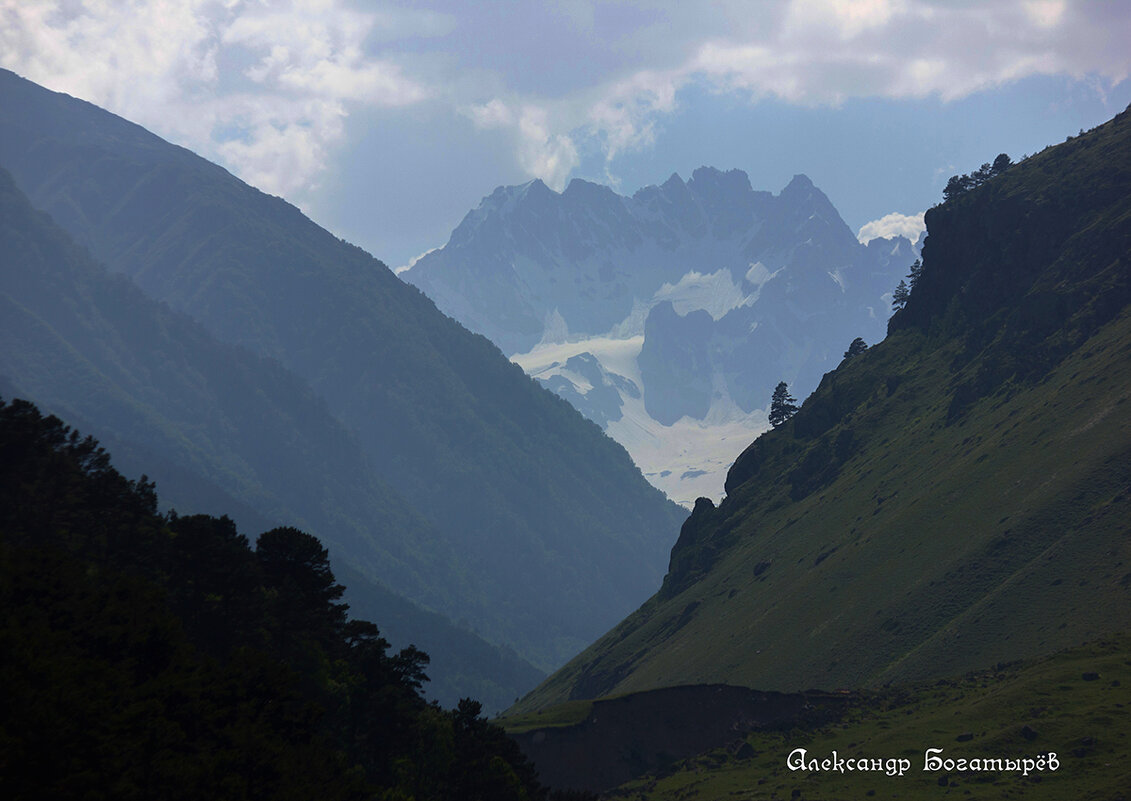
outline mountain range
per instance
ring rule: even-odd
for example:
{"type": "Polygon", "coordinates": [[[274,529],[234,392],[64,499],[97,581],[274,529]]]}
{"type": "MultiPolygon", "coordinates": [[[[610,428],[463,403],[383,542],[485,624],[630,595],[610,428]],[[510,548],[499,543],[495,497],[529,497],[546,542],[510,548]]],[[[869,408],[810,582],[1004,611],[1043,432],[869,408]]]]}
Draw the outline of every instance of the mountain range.
{"type": "Polygon", "coordinates": [[[1,370],[7,389],[71,419],[119,453],[125,465],[164,463],[160,496],[179,509],[244,514],[250,525],[300,523],[327,542],[333,558],[378,585],[516,652],[543,670],[554,667],[622,617],[655,587],[684,513],[643,480],[623,448],[504,358],[490,342],[463,329],[379,261],[323,230],[286,202],[259,192],[216,166],[92,105],[36,86],[7,71],[0,72],[0,163],[15,179],[5,184],[9,246],[3,257],[5,320],[1,370]]]}
{"type": "Polygon", "coordinates": [[[882,339],[891,292],[917,255],[916,244],[901,236],[859,243],[826,196],[805,175],[797,175],[778,195],[753,189],[745,172],[701,167],[686,182],[674,174],[665,182],[623,197],[608,187],[575,179],[559,194],[538,181],[497,189],[464,218],[445,246],[421,256],[401,277],[421,288],[446,313],[495,342],[531,375],[569,401],[626,448],[651,482],[688,507],[700,494],[719,498],[726,470],[748,440],[767,427],[766,412],[773,386],[785,379],[800,397],[812,390],[855,338],[882,339]]]}

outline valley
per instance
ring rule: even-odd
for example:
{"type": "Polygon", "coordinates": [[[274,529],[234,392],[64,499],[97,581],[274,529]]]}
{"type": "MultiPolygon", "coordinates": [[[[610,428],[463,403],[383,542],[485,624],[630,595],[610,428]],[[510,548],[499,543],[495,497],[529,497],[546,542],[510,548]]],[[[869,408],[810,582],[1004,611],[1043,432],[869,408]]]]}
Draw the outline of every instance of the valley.
{"type": "MultiPolygon", "coordinates": [[[[807,694],[808,712],[780,719],[750,719],[689,759],[678,756],[678,740],[687,733],[660,725],[650,732],[652,749],[635,752],[653,760],[636,768],[637,776],[604,793],[603,798],[660,801],[691,798],[781,799],[800,798],[930,799],[948,793],[979,799],[1117,798],[1131,779],[1125,760],[1130,723],[1125,688],[1129,679],[1127,637],[1123,635],[1061,652],[1033,662],[1001,664],[989,669],[917,684],[898,684],[878,690],[831,695],[807,694]],[[1053,754],[1058,767],[1036,768],[1037,760],[1053,754]],[[817,770],[796,767],[799,759],[819,761],[817,770]],[[956,770],[959,758],[966,760],[966,770],[956,770]]],[[[609,756],[610,741],[591,741],[592,754],[574,757],[572,765],[601,765],[609,756]]],[[[600,774],[575,767],[565,785],[597,781],[600,774]]],[[[521,742],[528,745],[539,730],[518,718],[514,723],[521,742]]],[[[579,724],[564,723],[545,730],[547,743],[559,731],[562,738],[579,724]]],[[[689,698],[709,687],[685,687],[689,698]]],[[[524,746],[538,764],[540,749],[524,746]]],[[[697,710],[689,710],[687,727],[694,726],[697,710]]],[[[589,707],[593,712],[612,702],[596,702],[589,707]]],[[[646,694],[660,699],[665,690],[646,694]]]]}
{"type": "MultiPolygon", "coordinates": [[[[686,40],[687,63],[632,73],[612,62],[664,63],[665,44],[607,33],[678,13],[657,7],[512,7],[471,34],[460,24],[481,9],[317,5],[204,4],[150,25],[140,45],[100,27],[112,65],[87,54],[80,81],[57,65],[83,50],[85,24],[114,15],[113,3],[4,8],[0,53],[0,681],[9,693],[0,728],[0,797],[323,799],[346,801],[636,801],[891,798],[1123,799],[1131,782],[1131,114],[1124,67],[1097,76],[1056,50],[1063,28],[1111,61],[1126,10],[1051,3],[1010,5],[971,46],[1002,61],[956,88],[933,84],[936,27],[965,42],[948,9],[928,4],[786,3],[742,17],[785,38],[731,51],[723,39],[686,40]],[[1062,141],[1012,159],[996,134],[1010,127],[1014,146],[1052,117],[1084,122],[1062,141]],[[130,50],[140,64],[173,53],[177,85],[138,79],[109,91],[130,50]],[[864,45],[914,30],[919,50],[900,72],[864,45]],[[506,86],[503,63],[546,52],[556,66],[506,86]],[[541,19],[544,32],[494,51],[514,15],[541,19]],[[395,270],[341,233],[358,229],[405,263],[395,270]],[[501,60],[450,67],[462,36],[501,60]],[[827,64],[839,73],[815,96],[797,64],[827,64]],[[549,99],[583,64],[606,82],[549,99]],[[192,47],[149,48],[175,27],[187,43],[194,25],[207,34],[192,47]],[[824,43],[797,61],[769,45],[824,43]],[[601,44],[586,52],[552,46],[572,35],[601,44]],[[891,71],[881,90],[841,91],[891,71]],[[1024,91],[1011,88],[1034,63],[1045,65],[1024,91]],[[1014,48],[982,46],[1018,30],[1014,48]]],[[[758,37],[728,18],[725,35],[758,37]]],[[[963,19],[997,13],[975,3],[963,19]]]]}
{"type": "Polygon", "coordinates": [[[647,479],[674,501],[690,509],[697,497],[722,498],[725,474],[749,440],[768,428],[764,408],[745,412],[731,401],[718,398],[702,420],[684,416],[667,426],[649,415],[638,387],[643,386],[637,361],[645,337],[641,335],[620,339],[595,337],[576,342],[539,344],[529,352],[511,357],[530,375],[548,386],[593,420],[601,420],[606,433],[624,447],[647,479]],[[631,385],[622,385],[621,378],[629,380],[631,385]]]}
{"type": "Polygon", "coordinates": [[[575,179],[561,194],[536,181],[523,186],[499,187],[464,218],[445,246],[427,253],[399,276],[424,290],[444,312],[491,339],[529,374],[575,406],[625,448],[650,482],[688,510],[700,496],[721,500],[726,471],[746,442],[768,428],[766,414],[773,385],[785,379],[801,397],[811,392],[853,339],[881,340],[893,290],[917,255],[919,245],[902,236],[857,241],[827,197],[805,175],[797,175],[778,195],[753,189],[745,172],[701,167],[686,182],[677,175],[625,197],[603,186],[575,179]]]}

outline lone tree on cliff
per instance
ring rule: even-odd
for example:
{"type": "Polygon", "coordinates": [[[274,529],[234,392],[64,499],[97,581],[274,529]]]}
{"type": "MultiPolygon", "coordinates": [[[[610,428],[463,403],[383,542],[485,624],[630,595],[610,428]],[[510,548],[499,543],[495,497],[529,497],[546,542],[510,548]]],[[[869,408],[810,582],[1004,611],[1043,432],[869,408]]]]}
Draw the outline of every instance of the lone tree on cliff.
{"type": "Polygon", "coordinates": [[[868,346],[861,337],[857,337],[851,342],[849,347],[844,354],[845,359],[859,355],[868,349],[868,346]]]}
{"type": "Polygon", "coordinates": [[[909,293],[913,291],[918,284],[922,273],[922,263],[920,259],[916,259],[909,269],[909,273],[907,277],[909,293]]]}
{"type": "Polygon", "coordinates": [[[790,395],[786,382],[782,381],[776,387],[772,395],[769,414],[769,423],[776,428],[785,422],[795,414],[799,408],[796,404],[796,399],[790,395]]]}
{"type": "Polygon", "coordinates": [[[893,296],[892,305],[895,310],[900,310],[905,306],[909,299],[910,295],[910,291],[905,280],[901,280],[893,292],[893,296]]]}

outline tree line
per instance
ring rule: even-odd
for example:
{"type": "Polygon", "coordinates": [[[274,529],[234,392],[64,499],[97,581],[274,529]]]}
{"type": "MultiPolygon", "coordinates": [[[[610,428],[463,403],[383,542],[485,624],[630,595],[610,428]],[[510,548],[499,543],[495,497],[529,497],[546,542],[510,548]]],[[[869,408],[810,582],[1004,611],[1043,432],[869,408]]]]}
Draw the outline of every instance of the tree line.
{"type": "Polygon", "coordinates": [[[990,179],[1004,172],[1012,166],[1012,162],[1008,154],[1002,153],[997,156],[992,163],[983,163],[979,169],[969,174],[963,174],[950,177],[943,191],[944,201],[950,201],[981,185],[990,179]]]}

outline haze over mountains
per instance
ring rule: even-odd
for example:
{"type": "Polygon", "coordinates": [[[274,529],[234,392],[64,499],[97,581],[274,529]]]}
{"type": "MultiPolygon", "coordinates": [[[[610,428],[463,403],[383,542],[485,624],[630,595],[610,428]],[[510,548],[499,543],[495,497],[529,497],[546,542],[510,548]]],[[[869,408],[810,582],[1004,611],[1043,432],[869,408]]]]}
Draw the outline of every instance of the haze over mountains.
{"type": "Polygon", "coordinates": [[[252,522],[303,522],[358,572],[517,651],[544,668],[555,666],[614,622],[656,586],[683,513],[644,481],[624,451],[557,397],[537,386],[483,338],[467,333],[374,258],[323,231],[282,200],[264,195],[223,170],[89,104],[44,90],[8,72],[0,72],[0,162],[16,179],[7,196],[16,209],[24,194],[67,233],[45,220],[9,231],[23,244],[6,252],[4,374],[9,389],[59,411],[121,451],[160,455],[169,466],[161,494],[179,508],[209,498],[222,505],[198,511],[245,512],[252,522]],[[133,280],[110,277],[67,241],[67,235],[108,268],[133,280]],[[20,277],[34,263],[38,273],[20,277]]]}
{"type": "Polygon", "coordinates": [[[783,379],[803,398],[857,336],[871,342],[882,338],[892,290],[916,256],[915,245],[902,236],[860,244],[825,195],[805,175],[797,175],[778,195],[753,189],[745,173],[703,167],[686,182],[677,175],[626,198],[603,186],[576,179],[558,194],[539,181],[497,189],[465,217],[444,247],[424,255],[401,275],[435,300],[440,308],[471,329],[487,335],[528,372],[578,408],[627,448],[651,482],[688,507],[700,495],[719,498],[726,469],[751,437],[767,427],[765,414],[773,387],[783,379]]]}

